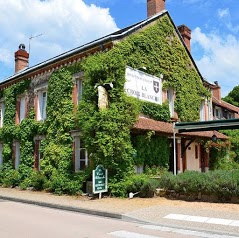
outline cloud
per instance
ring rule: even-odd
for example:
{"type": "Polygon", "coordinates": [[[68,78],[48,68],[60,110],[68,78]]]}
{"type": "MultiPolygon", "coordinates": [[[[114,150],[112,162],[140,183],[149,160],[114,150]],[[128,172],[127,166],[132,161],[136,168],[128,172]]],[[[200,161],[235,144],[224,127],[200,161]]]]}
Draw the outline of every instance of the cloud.
{"type": "Polygon", "coordinates": [[[230,11],[227,7],[226,9],[218,9],[218,16],[221,21],[226,25],[227,29],[231,31],[231,32],[238,33],[239,31],[239,25],[235,25],[232,23],[232,19],[230,11]]]}
{"type": "Polygon", "coordinates": [[[31,52],[30,64],[33,65],[55,56],[61,53],[101,37],[119,29],[111,16],[108,8],[100,8],[93,4],[89,5],[85,4],[82,0],[47,0],[43,1],[39,0],[0,0],[0,19],[1,33],[0,44],[1,48],[0,55],[0,80],[9,72],[13,72],[14,58],[14,53],[17,49],[20,43],[24,43],[28,50],[29,38],[32,36],[42,35],[31,40],[31,52]]]}
{"type": "Polygon", "coordinates": [[[238,73],[239,65],[239,40],[234,36],[230,34],[224,35],[217,33],[213,32],[206,34],[198,27],[192,31],[192,48],[196,49],[194,53],[197,55],[196,51],[201,52],[199,57],[196,56],[196,62],[203,76],[211,82],[218,81],[220,86],[222,87],[222,93],[224,97],[231,91],[233,87],[239,85],[239,77],[238,73]]]}

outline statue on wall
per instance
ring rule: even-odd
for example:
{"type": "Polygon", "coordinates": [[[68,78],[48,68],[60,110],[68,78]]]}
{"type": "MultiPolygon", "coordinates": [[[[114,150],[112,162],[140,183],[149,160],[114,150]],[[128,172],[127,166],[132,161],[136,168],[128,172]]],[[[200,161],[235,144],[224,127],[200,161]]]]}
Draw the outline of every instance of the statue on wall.
{"type": "Polygon", "coordinates": [[[108,92],[106,90],[103,86],[99,86],[97,87],[98,89],[98,106],[100,110],[103,109],[109,108],[108,107],[109,103],[109,99],[108,92]]]}

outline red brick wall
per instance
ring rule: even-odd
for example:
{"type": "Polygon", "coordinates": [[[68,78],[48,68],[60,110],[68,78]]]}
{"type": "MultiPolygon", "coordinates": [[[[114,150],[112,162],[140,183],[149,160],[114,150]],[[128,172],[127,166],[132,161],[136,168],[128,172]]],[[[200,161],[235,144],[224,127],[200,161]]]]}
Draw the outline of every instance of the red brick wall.
{"type": "Polygon", "coordinates": [[[147,0],[147,16],[150,17],[160,12],[165,9],[165,0],[147,0]]]}

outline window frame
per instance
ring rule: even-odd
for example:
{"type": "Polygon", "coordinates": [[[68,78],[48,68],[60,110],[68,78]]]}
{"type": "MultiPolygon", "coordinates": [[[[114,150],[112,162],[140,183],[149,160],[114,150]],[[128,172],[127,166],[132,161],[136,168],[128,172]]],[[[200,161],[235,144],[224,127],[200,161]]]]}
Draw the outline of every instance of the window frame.
{"type": "Polygon", "coordinates": [[[37,121],[45,121],[47,117],[47,106],[48,90],[48,85],[49,84],[45,83],[34,89],[34,93],[35,93],[37,97],[36,114],[37,115],[36,118],[37,121]],[[46,97],[45,104],[43,104],[43,94],[46,93],[46,97]]]}
{"type": "Polygon", "coordinates": [[[84,145],[84,143],[82,143],[82,141],[81,133],[79,132],[73,132],[72,134],[74,146],[74,152],[73,150],[74,156],[74,169],[73,167],[74,172],[78,172],[84,170],[88,165],[89,164],[88,153],[87,149],[85,147],[82,147],[82,144],[84,145]],[[84,151],[84,159],[81,158],[81,151],[84,151]],[[82,168],[81,164],[83,161],[84,165],[82,168]]]}

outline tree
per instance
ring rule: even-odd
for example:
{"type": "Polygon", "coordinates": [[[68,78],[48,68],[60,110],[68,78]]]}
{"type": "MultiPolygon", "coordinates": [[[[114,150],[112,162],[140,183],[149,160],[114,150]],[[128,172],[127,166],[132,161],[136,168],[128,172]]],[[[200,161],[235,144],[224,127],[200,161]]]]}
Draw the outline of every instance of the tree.
{"type": "Polygon", "coordinates": [[[223,100],[235,106],[239,107],[239,85],[235,87],[234,87],[232,91],[230,92],[229,93],[224,99],[223,97],[223,100]]]}

